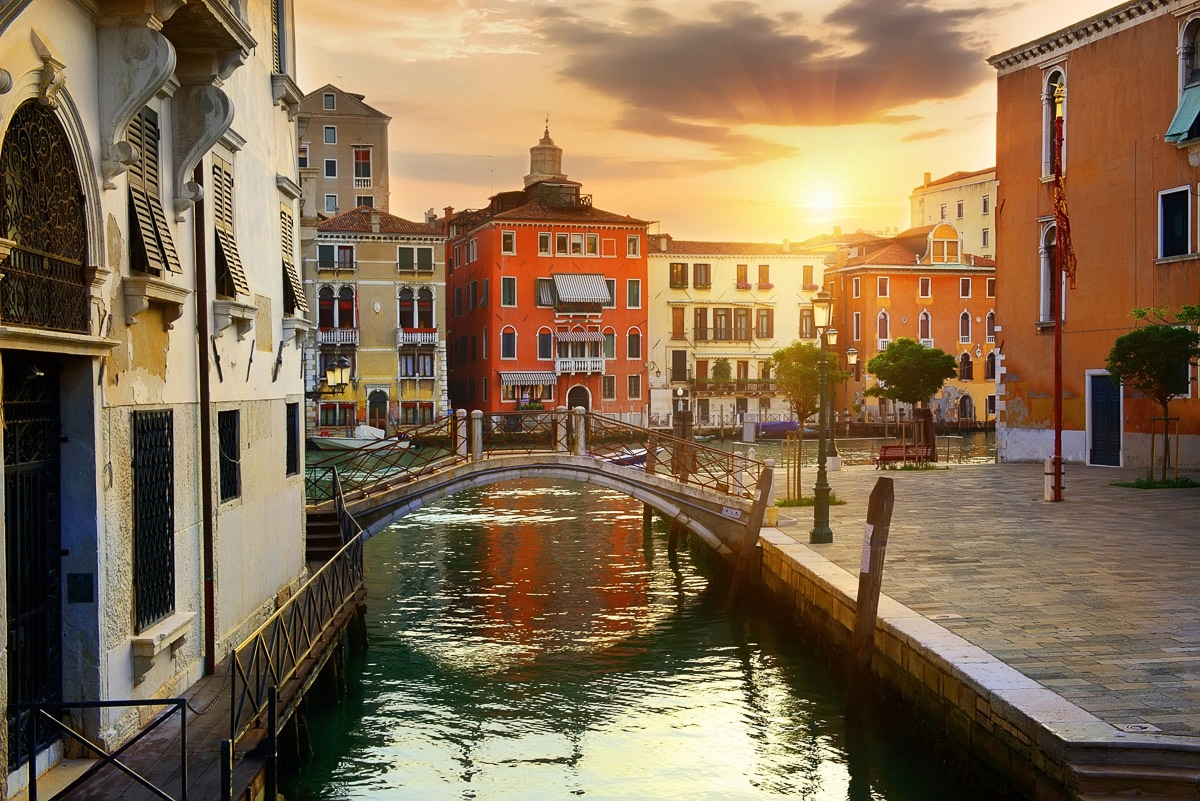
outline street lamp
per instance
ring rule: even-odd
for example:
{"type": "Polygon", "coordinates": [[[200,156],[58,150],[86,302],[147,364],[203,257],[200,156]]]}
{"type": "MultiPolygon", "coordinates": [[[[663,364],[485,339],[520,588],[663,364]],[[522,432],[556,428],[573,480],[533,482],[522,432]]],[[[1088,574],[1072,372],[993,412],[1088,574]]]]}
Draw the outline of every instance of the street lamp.
{"type": "Polygon", "coordinates": [[[341,394],[345,389],[348,383],[350,368],[351,364],[348,358],[344,355],[328,365],[324,377],[324,383],[328,386],[327,391],[318,388],[305,393],[310,399],[341,394]]]}
{"type": "Polygon", "coordinates": [[[833,298],[827,291],[821,290],[812,301],[814,322],[819,336],[819,397],[818,420],[818,468],[817,479],[814,489],[814,524],[810,534],[810,543],[832,543],[833,534],[829,524],[829,503],[830,489],[827,479],[826,464],[828,455],[826,447],[827,393],[827,347],[836,343],[837,331],[831,326],[833,298]]]}

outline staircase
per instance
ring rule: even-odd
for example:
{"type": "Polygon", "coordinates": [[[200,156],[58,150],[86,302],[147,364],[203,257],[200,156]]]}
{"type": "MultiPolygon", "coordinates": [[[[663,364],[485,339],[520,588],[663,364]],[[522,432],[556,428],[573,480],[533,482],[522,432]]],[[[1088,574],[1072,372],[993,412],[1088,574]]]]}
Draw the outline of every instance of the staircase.
{"type": "Polygon", "coordinates": [[[343,545],[342,535],[338,523],[337,513],[333,509],[325,510],[308,509],[306,513],[306,561],[311,564],[323,565],[339,552],[343,545]]]}
{"type": "Polygon", "coordinates": [[[1187,741],[1182,738],[1139,738],[1132,736],[1126,739],[1068,746],[1068,760],[1080,801],[1165,801],[1177,799],[1200,799],[1200,741],[1187,741]]]}

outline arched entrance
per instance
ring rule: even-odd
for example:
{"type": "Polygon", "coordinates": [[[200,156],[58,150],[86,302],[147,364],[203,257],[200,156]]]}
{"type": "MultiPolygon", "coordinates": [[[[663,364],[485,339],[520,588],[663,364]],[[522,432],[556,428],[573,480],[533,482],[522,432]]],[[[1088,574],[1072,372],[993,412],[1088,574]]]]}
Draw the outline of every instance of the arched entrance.
{"type": "Polygon", "coordinates": [[[385,392],[377,389],[371,392],[368,397],[367,408],[367,412],[368,424],[373,427],[388,431],[387,419],[388,407],[388,398],[385,392]]]}
{"type": "MultiPolygon", "coordinates": [[[[8,704],[61,702],[63,679],[62,640],[63,623],[62,596],[63,515],[60,458],[63,426],[59,359],[36,352],[4,351],[3,358],[4,478],[7,598],[8,704]]],[[[67,134],[51,109],[29,100],[14,112],[0,148],[0,236],[13,244],[0,265],[0,317],[7,325],[90,334],[89,282],[84,265],[88,247],[83,191],[67,134]]],[[[8,717],[9,769],[19,766],[29,755],[21,716],[8,717]]],[[[45,735],[39,749],[58,737],[45,735]]]]}
{"type": "Polygon", "coordinates": [[[975,413],[973,400],[970,395],[965,394],[960,397],[958,404],[958,414],[960,423],[965,422],[969,423],[973,421],[975,417],[975,413]]]}
{"type": "Polygon", "coordinates": [[[585,386],[576,386],[570,389],[567,398],[567,406],[570,410],[580,407],[590,411],[590,393],[585,386]]]}

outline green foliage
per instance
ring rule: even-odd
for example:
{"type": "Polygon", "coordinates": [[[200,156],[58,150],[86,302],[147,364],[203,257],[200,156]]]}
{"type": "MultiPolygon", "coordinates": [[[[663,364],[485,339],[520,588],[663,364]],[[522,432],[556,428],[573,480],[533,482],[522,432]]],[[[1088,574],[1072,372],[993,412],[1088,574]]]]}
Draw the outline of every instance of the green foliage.
{"type": "Polygon", "coordinates": [[[725,358],[721,358],[714,361],[711,376],[713,381],[718,382],[729,382],[732,377],[732,369],[729,360],[725,358]]]}
{"type": "MultiPolygon", "coordinates": [[[[772,373],[778,390],[783,393],[793,413],[802,421],[817,412],[819,403],[819,388],[820,350],[817,345],[795,341],[787,347],[776,351],[771,356],[772,373]]],[[[826,375],[828,389],[848,379],[850,375],[839,368],[836,353],[827,353],[826,375]]]]}
{"type": "Polygon", "coordinates": [[[1200,487],[1200,484],[1189,477],[1183,476],[1162,480],[1155,480],[1150,474],[1145,477],[1139,478],[1131,482],[1113,482],[1112,486],[1140,489],[1160,489],[1191,488],[1200,487]]]}
{"type": "MultiPolygon", "coordinates": [[[[798,498],[777,499],[776,504],[777,507],[811,507],[815,505],[815,498],[811,496],[807,496],[798,498]]],[[[845,505],[847,502],[837,497],[835,493],[831,490],[828,503],[832,506],[841,505],[845,505]]]]}
{"type": "Polygon", "coordinates": [[[1184,304],[1178,313],[1172,314],[1168,307],[1157,308],[1153,307],[1141,307],[1132,309],[1129,315],[1139,320],[1149,320],[1157,323],[1191,325],[1200,325],[1200,305],[1190,305],[1184,304]]]}
{"type": "Polygon", "coordinates": [[[868,388],[864,394],[910,404],[924,403],[942,388],[946,380],[957,375],[957,364],[954,357],[939,349],[926,347],[909,338],[899,338],[890,343],[887,349],[870,360],[866,369],[877,378],[879,383],[868,388]]]}
{"type": "Polygon", "coordinates": [[[1133,330],[1117,339],[1108,355],[1107,364],[1110,375],[1114,381],[1140,392],[1158,403],[1166,417],[1171,397],[1182,392],[1181,382],[1186,380],[1186,370],[1200,355],[1200,335],[1190,329],[1162,323],[1155,323],[1133,330]]]}

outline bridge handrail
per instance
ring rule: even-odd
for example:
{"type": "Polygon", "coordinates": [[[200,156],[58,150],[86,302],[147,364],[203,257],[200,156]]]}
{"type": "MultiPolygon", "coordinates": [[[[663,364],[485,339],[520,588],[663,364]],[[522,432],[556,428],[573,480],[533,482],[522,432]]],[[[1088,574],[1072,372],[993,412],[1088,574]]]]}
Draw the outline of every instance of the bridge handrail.
{"type": "Polygon", "coordinates": [[[482,452],[486,457],[499,454],[555,452],[558,448],[558,424],[560,416],[566,415],[566,411],[518,411],[516,412],[486,413],[482,417],[481,440],[482,452]]]}

